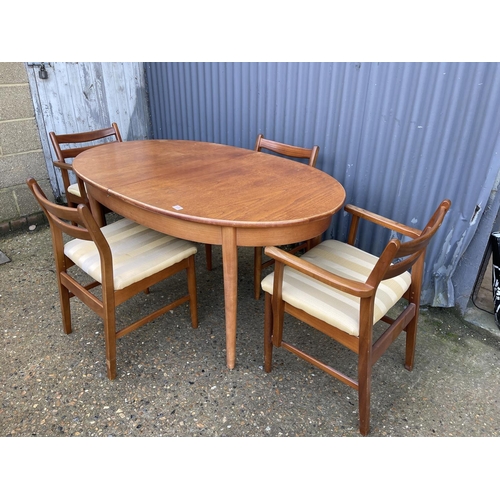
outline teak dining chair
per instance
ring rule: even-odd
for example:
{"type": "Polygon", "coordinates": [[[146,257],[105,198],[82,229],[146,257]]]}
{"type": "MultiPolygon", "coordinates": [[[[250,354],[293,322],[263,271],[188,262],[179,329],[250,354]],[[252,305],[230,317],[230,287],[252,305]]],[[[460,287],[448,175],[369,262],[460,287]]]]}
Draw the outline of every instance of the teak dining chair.
{"type": "Polygon", "coordinates": [[[170,310],[189,301],[192,327],[198,327],[195,264],[196,246],[190,242],[182,240],[157,232],[126,219],[122,219],[100,228],[94,219],[87,205],[80,204],[75,208],[58,205],[50,202],[34,179],[29,177],[27,184],[42,208],[49,221],[51,230],[64,332],[68,334],[72,332],[70,298],[77,297],[103,319],[106,350],[107,376],[110,380],[116,378],[116,340],[170,310]],[[117,331],[116,326],[116,307],[140,292],[149,293],[149,287],[177,273],[186,269],[188,294],[183,296],[117,331]],[[75,265],[95,280],[89,284],[82,284],[68,271],[75,265]],[[102,300],[89,291],[102,284],[102,300]],[[64,243],[63,234],[74,238],[64,243]]]}
{"type": "Polygon", "coordinates": [[[81,193],[85,189],[82,181],[77,178],[76,182],[72,182],[69,173],[73,171],[71,163],[66,160],[73,160],[78,154],[89,149],[105,143],[111,139],[122,143],[122,139],[118,127],[116,123],[112,123],[111,127],[86,132],[67,134],[56,134],[52,132],[49,134],[57,160],[53,161],[53,165],[61,169],[61,173],[63,181],[68,206],[75,207],[80,203],[87,203],[86,195],[81,193]]]}
{"type": "MultiPolygon", "coordinates": [[[[256,139],[255,150],[259,152],[264,149],[290,158],[299,159],[308,159],[308,166],[315,167],[319,152],[319,146],[316,145],[309,149],[281,143],[267,139],[260,133],[256,139]]],[[[254,296],[257,301],[260,297],[260,284],[262,271],[274,263],[273,258],[263,262],[263,247],[254,247],[254,296]]],[[[289,252],[294,254],[303,249],[308,248],[309,242],[302,242],[292,247],[289,252]]]]}
{"type": "MultiPolygon", "coordinates": [[[[307,165],[315,167],[319,152],[319,146],[314,145],[311,149],[285,144],[264,138],[263,134],[259,134],[255,144],[254,150],[260,152],[264,149],[285,157],[296,159],[304,159],[308,160],[307,165]]],[[[254,296],[257,301],[260,297],[260,283],[263,270],[274,263],[273,259],[263,262],[263,247],[254,247],[254,296]]],[[[210,271],[212,267],[212,258],[211,245],[206,245],[206,255],[207,267],[210,271]]],[[[308,242],[302,242],[292,247],[289,251],[296,254],[298,251],[308,247],[308,242]]]]}
{"type": "Polygon", "coordinates": [[[351,205],[346,205],[345,209],[352,217],[347,243],[334,240],[323,241],[300,257],[295,256],[274,247],[266,247],[265,253],[275,259],[275,271],[262,280],[262,287],[265,292],[264,363],[266,372],[271,372],[273,347],[283,347],[358,391],[360,428],[361,435],[368,435],[370,422],[371,368],[402,331],[406,331],[406,344],[405,367],[411,371],[413,367],[421,289],[426,248],[441,224],[451,205],[450,200],[443,200],[423,230],[413,228],[351,205]],[[357,381],[307,353],[283,340],[283,325],[285,312],[332,338],[358,355],[357,381]],[[381,255],[377,257],[354,246],[359,220],[365,219],[406,237],[407,241],[403,242],[396,238],[390,240],[381,255]],[[387,313],[403,298],[406,305],[396,319],[391,319],[387,313]],[[380,320],[391,325],[375,340],[373,326],[380,320]]]}

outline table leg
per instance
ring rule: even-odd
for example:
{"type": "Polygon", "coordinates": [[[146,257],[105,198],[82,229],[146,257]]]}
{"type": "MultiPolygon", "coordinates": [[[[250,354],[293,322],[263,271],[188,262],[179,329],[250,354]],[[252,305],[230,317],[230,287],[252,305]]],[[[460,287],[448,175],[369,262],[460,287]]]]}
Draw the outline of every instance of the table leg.
{"type": "Polygon", "coordinates": [[[98,202],[89,194],[87,195],[90,207],[91,212],[99,227],[102,227],[106,225],[106,221],[104,211],[102,205],[98,202]]]}
{"type": "Polygon", "coordinates": [[[308,241],[307,250],[309,250],[314,247],[321,243],[322,239],[322,234],[321,234],[313,238],[308,241]]]}
{"type": "Polygon", "coordinates": [[[232,227],[222,227],[222,247],[223,267],[226,327],[226,349],[227,365],[229,369],[233,369],[235,365],[236,351],[236,336],[237,314],[237,258],[236,229],[232,227]]]}

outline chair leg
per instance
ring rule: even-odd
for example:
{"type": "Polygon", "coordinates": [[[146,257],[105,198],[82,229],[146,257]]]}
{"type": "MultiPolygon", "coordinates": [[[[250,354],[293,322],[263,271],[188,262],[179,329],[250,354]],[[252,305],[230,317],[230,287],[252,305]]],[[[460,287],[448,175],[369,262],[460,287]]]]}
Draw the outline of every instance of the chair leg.
{"type": "Polygon", "coordinates": [[[358,381],[359,385],[358,389],[359,405],[360,432],[364,437],[369,433],[370,427],[370,404],[371,382],[371,374],[366,374],[361,376],[358,381]]]}
{"type": "Polygon", "coordinates": [[[272,300],[272,296],[266,292],[265,295],[265,305],[264,328],[264,368],[267,373],[271,372],[272,368],[272,360],[273,348],[272,337],[273,321],[272,300]]]}
{"type": "Polygon", "coordinates": [[[68,289],[58,282],[60,301],[61,311],[62,315],[63,329],[66,334],[70,334],[72,331],[71,317],[70,302],[70,298],[68,289]]]}
{"type": "Polygon", "coordinates": [[[262,260],[262,247],[255,247],[254,250],[254,298],[259,301],[261,289],[262,260]]]}
{"type": "Polygon", "coordinates": [[[189,265],[187,269],[188,291],[190,299],[189,304],[191,316],[191,322],[193,328],[198,328],[197,296],[196,276],[195,269],[195,259],[193,255],[189,257],[189,265]]]}
{"type": "Polygon", "coordinates": [[[114,298],[106,301],[105,292],[103,289],[104,322],[104,327],[105,345],[106,353],[107,375],[110,380],[116,379],[116,318],[114,298]]]}
{"type": "Polygon", "coordinates": [[[360,340],[358,358],[358,388],[360,432],[364,437],[369,433],[370,427],[370,409],[371,387],[371,374],[372,370],[371,351],[371,333],[364,336],[361,329],[360,334],[360,338],[365,340],[360,340]]]}
{"type": "Polygon", "coordinates": [[[212,245],[208,244],[205,245],[206,260],[206,264],[207,270],[211,271],[212,269],[212,245]]]}
{"type": "Polygon", "coordinates": [[[417,330],[418,317],[414,317],[408,325],[406,329],[406,344],[405,363],[405,367],[409,372],[413,369],[415,353],[416,342],[417,330]]]}

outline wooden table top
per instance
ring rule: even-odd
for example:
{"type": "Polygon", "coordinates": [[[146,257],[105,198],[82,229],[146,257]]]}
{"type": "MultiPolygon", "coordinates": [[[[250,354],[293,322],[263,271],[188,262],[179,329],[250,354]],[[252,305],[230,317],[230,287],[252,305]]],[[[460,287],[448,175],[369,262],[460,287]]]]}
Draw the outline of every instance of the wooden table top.
{"type": "Polygon", "coordinates": [[[315,168],[273,155],[225,145],[204,142],[175,140],[143,140],[112,143],[97,147],[80,154],[74,161],[74,169],[85,182],[106,192],[108,196],[115,197],[148,211],[190,221],[221,226],[246,227],[276,227],[294,225],[323,218],[338,211],[345,199],[345,191],[341,184],[329,175],[315,168]]]}

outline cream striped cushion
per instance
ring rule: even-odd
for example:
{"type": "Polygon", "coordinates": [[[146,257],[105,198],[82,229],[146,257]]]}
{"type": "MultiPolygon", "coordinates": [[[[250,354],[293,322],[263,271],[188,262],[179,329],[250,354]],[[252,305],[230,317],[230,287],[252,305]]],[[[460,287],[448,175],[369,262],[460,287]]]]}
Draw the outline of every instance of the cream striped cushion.
{"type": "Polygon", "coordinates": [[[68,188],[68,192],[76,196],[80,197],[80,192],[79,188],[78,183],[74,183],[76,184],[71,184],[68,188]]]}
{"type": "MultiPolygon", "coordinates": [[[[197,248],[193,243],[151,230],[125,218],[101,228],[102,232],[110,246],[113,257],[114,279],[114,286],[116,290],[122,289],[176,263],[197,252],[197,248]]],[[[84,271],[97,281],[101,282],[101,264],[96,245],[93,241],[74,239],[65,244],[64,253],[84,271]]]]}
{"type": "MultiPolygon", "coordinates": [[[[288,303],[354,336],[359,336],[359,299],[321,283],[285,265],[283,289],[283,300],[288,303]]],[[[373,268],[377,261],[377,257],[345,243],[334,240],[326,240],[304,254],[301,258],[333,273],[342,277],[364,282],[373,268]]],[[[374,317],[374,323],[380,320],[396,303],[403,295],[409,287],[411,282],[411,276],[408,271],[398,276],[381,282],[376,294],[374,317]]],[[[262,287],[264,291],[273,294],[273,273],[262,279],[262,287]]]]}

